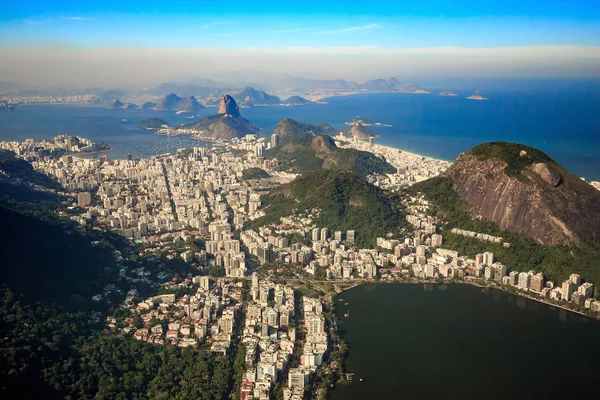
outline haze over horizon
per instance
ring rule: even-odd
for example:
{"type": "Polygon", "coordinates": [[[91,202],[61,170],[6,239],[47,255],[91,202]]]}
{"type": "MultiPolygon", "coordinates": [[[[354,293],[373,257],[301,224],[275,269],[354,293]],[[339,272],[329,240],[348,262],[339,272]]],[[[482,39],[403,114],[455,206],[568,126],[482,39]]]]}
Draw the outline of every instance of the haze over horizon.
{"type": "Polygon", "coordinates": [[[363,80],[394,76],[399,79],[552,77],[571,78],[600,78],[600,3],[556,0],[526,2],[509,0],[497,5],[470,1],[433,0],[423,4],[409,1],[331,2],[325,3],[312,0],[285,3],[262,0],[251,3],[233,0],[222,5],[214,2],[179,2],[175,4],[150,1],[116,2],[110,1],[66,2],[26,1],[8,3],[0,18],[0,81],[13,81],[33,87],[81,86],[146,86],[166,81],[192,81],[202,78],[225,80],[234,77],[241,79],[265,79],[282,74],[329,79],[363,80]]]}

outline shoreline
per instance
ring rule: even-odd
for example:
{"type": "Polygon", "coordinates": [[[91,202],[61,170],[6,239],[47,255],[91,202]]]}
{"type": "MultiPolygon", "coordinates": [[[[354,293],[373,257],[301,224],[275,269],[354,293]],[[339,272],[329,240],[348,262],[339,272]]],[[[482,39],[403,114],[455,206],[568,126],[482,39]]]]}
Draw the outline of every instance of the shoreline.
{"type": "MultiPolygon", "coordinates": [[[[367,144],[367,148],[361,148],[364,146],[360,146],[354,147],[358,150],[374,153],[373,150],[380,150],[383,152],[393,152],[397,153],[400,151],[404,154],[412,157],[429,159],[439,161],[452,163],[456,160],[447,160],[426,155],[420,154],[406,150],[401,148],[388,145],[379,144],[375,143],[373,148],[369,148],[367,144]]],[[[353,145],[351,138],[344,137],[342,140],[339,135],[332,139],[337,140],[353,145]]],[[[364,140],[359,141],[364,144],[368,143],[364,140]]]]}
{"type": "Polygon", "coordinates": [[[365,281],[363,280],[339,291],[333,297],[339,296],[342,293],[360,286],[370,284],[431,284],[439,285],[444,284],[464,284],[482,288],[487,288],[501,291],[508,294],[516,297],[520,297],[535,301],[542,304],[564,310],[592,320],[600,321],[600,317],[595,318],[580,311],[568,308],[563,305],[558,304],[528,295],[524,292],[519,291],[513,292],[508,290],[503,287],[495,285],[488,285],[473,281],[456,280],[451,282],[443,281],[436,282],[434,281],[401,281],[397,280],[385,281],[365,281]]]}
{"type": "Polygon", "coordinates": [[[342,92],[339,94],[331,95],[323,97],[319,97],[311,98],[310,102],[311,101],[315,102],[317,101],[329,99],[331,98],[342,97],[357,95],[374,94],[399,94],[422,95],[430,95],[433,93],[424,89],[421,91],[417,91],[413,92],[409,91],[376,91],[354,92],[342,92]]]}

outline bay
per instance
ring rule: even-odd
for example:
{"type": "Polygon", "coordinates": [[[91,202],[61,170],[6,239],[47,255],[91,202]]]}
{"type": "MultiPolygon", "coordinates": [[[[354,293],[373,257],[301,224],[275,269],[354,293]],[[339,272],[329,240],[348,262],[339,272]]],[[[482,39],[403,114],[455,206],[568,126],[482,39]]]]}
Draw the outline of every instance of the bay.
{"type": "Polygon", "coordinates": [[[335,301],[342,336],[350,348],[345,370],[355,374],[352,381],[337,384],[331,395],[332,400],[417,398],[526,399],[563,396],[570,399],[582,394],[593,394],[598,370],[600,322],[550,306],[501,291],[461,284],[450,285],[420,284],[370,284],[357,287],[339,295],[344,301],[335,301]],[[346,319],[342,315],[349,311],[351,315],[346,319]]]}
{"type": "MultiPolygon", "coordinates": [[[[327,123],[339,129],[346,127],[344,122],[358,116],[392,126],[388,127],[376,126],[372,128],[380,137],[377,142],[420,154],[451,161],[461,153],[483,142],[503,140],[531,145],[544,151],[574,174],[590,180],[600,180],[600,84],[592,82],[578,85],[540,85],[524,89],[491,87],[481,93],[490,99],[486,101],[474,101],[464,98],[473,92],[458,88],[456,97],[437,96],[436,92],[452,88],[430,89],[433,94],[423,95],[396,93],[379,93],[332,97],[324,100],[328,104],[316,104],[300,107],[258,107],[240,110],[243,116],[261,128],[263,134],[271,134],[282,117],[313,123],[327,123]]],[[[172,125],[188,123],[215,113],[216,108],[212,107],[201,110],[193,119],[167,111],[141,110],[110,110],[102,105],[39,105],[18,105],[14,112],[0,112],[0,140],[22,140],[26,138],[48,138],[63,133],[83,136],[110,144],[114,150],[108,156],[123,159],[129,152],[135,157],[142,157],[174,150],[178,148],[202,145],[197,141],[183,137],[161,137],[137,126],[142,120],[154,117],[163,119],[172,125]]]]}

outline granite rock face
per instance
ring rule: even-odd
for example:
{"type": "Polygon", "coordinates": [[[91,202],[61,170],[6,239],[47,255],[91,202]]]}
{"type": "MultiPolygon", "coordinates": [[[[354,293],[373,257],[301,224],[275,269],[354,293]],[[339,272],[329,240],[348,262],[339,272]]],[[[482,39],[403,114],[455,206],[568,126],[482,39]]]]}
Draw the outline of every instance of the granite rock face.
{"type": "MultiPolygon", "coordinates": [[[[600,193],[590,185],[570,173],[543,153],[547,160],[543,162],[522,163],[518,173],[508,169],[510,164],[500,157],[481,157],[471,151],[460,155],[456,161],[444,174],[452,179],[454,188],[460,197],[469,204],[472,215],[485,219],[498,225],[501,229],[522,235],[544,245],[554,245],[566,243],[578,245],[584,242],[600,242],[600,193]]],[[[520,157],[526,156],[522,152],[520,157]]]]}
{"type": "Polygon", "coordinates": [[[254,125],[240,115],[239,109],[234,99],[228,95],[224,95],[220,101],[217,115],[210,116],[198,121],[183,126],[183,128],[196,130],[202,132],[197,136],[215,139],[224,139],[241,138],[248,134],[255,134],[259,132],[260,128],[254,125]]]}
{"type": "Polygon", "coordinates": [[[225,114],[229,115],[233,117],[240,117],[239,107],[234,99],[229,95],[224,95],[220,100],[218,108],[218,114],[225,114]]]}

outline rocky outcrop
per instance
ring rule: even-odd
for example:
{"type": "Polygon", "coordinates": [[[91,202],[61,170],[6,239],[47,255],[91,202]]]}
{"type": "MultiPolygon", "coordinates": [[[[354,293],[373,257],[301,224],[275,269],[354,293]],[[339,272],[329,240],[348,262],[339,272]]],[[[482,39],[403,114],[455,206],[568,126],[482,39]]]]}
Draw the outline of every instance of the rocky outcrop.
{"type": "Polygon", "coordinates": [[[218,114],[208,117],[196,122],[181,126],[186,130],[191,130],[198,131],[197,136],[215,139],[228,139],[244,137],[247,134],[253,134],[258,133],[260,129],[256,126],[252,124],[247,120],[241,117],[238,106],[233,98],[228,95],[224,95],[221,99],[219,105],[218,114]]]}
{"type": "Polygon", "coordinates": [[[600,193],[588,184],[571,174],[546,155],[535,149],[525,146],[492,142],[484,152],[475,149],[460,155],[456,161],[444,174],[452,179],[454,188],[460,197],[470,205],[470,211],[474,216],[483,218],[498,225],[501,229],[528,237],[541,244],[552,245],[564,243],[577,244],[600,241],[600,193]],[[522,157],[530,157],[529,161],[522,157]]]}
{"type": "Polygon", "coordinates": [[[134,109],[138,106],[132,103],[123,103],[117,99],[116,99],[107,107],[110,109],[134,109]]]}
{"type": "Polygon", "coordinates": [[[225,95],[221,97],[218,108],[218,114],[225,114],[229,115],[233,117],[241,117],[238,106],[235,100],[229,95],[225,95]]]}
{"type": "Polygon", "coordinates": [[[370,138],[368,137],[375,136],[376,136],[375,132],[374,132],[369,128],[366,126],[357,123],[350,128],[348,130],[346,134],[347,137],[353,138],[355,137],[360,140],[366,140],[370,138]]]}

